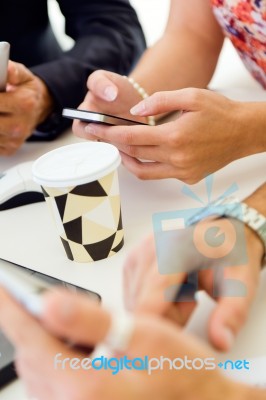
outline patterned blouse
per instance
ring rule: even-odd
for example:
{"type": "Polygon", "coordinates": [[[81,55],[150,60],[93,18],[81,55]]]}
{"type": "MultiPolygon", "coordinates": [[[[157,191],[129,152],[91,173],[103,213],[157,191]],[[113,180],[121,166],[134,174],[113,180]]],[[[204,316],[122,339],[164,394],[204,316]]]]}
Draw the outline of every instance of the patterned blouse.
{"type": "Polygon", "coordinates": [[[229,38],[239,54],[244,64],[256,80],[266,89],[266,0],[211,0],[214,14],[218,22],[221,26],[225,35],[229,38]]]}

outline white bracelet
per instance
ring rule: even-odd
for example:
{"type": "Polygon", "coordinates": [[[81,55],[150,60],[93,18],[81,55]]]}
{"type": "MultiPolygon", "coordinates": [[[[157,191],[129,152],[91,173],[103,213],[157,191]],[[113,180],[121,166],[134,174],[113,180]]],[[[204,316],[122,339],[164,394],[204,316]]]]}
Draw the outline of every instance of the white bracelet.
{"type": "Polygon", "coordinates": [[[103,344],[110,350],[116,352],[125,352],[127,349],[134,332],[135,325],[133,316],[127,315],[120,316],[115,315],[112,315],[112,319],[110,328],[104,340],[103,344]]]}
{"type": "MultiPolygon", "coordinates": [[[[141,87],[132,77],[122,76],[129,81],[131,85],[135,88],[142,98],[143,99],[145,99],[149,97],[149,96],[146,91],[145,91],[143,87],[141,87]]],[[[156,125],[154,116],[148,116],[147,118],[149,126],[154,126],[156,125]]]]}

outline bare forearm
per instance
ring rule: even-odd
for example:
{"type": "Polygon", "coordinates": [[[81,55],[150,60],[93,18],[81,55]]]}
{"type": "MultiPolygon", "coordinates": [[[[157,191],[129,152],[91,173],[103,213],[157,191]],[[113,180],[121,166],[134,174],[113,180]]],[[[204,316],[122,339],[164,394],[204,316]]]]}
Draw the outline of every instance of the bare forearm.
{"type": "Polygon", "coordinates": [[[192,87],[205,88],[208,84],[214,72],[218,58],[222,42],[215,48],[210,48],[203,38],[196,37],[195,32],[185,31],[171,32],[167,33],[151,48],[146,51],[135,69],[132,73],[133,78],[143,86],[149,94],[163,90],[173,90],[186,87],[192,87]]]}

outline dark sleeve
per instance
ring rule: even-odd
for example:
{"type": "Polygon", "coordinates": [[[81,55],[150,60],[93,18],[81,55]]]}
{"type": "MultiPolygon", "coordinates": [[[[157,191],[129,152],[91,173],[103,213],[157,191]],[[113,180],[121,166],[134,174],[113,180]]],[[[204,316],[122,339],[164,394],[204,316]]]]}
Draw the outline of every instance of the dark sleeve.
{"type": "Polygon", "coordinates": [[[71,50],[64,53],[60,59],[30,68],[34,73],[44,80],[51,92],[59,108],[68,107],[77,107],[83,99],[87,91],[86,84],[89,74],[98,69],[110,70],[122,74],[127,74],[131,70],[145,48],[145,40],[136,13],[127,0],[58,0],[62,12],[66,20],[65,30],[67,35],[74,39],[75,45],[71,50]]]}

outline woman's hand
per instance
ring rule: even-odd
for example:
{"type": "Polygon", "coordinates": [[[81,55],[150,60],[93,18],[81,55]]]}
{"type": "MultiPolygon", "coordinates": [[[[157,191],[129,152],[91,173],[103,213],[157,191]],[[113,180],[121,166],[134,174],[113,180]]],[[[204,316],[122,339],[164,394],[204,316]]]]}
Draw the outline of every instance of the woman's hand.
{"type": "Polygon", "coordinates": [[[217,305],[210,319],[208,329],[210,342],[220,350],[228,350],[232,347],[235,338],[248,317],[248,313],[257,289],[263,252],[263,246],[256,234],[238,221],[223,218],[214,220],[204,220],[193,227],[169,232],[165,238],[156,238],[156,246],[152,235],[143,241],[132,253],[125,264],[124,277],[124,298],[127,308],[137,314],[155,314],[164,316],[182,325],[187,321],[196,305],[195,300],[191,299],[171,299],[166,290],[177,292],[180,284],[186,283],[187,272],[198,271],[197,280],[194,287],[199,290],[204,290],[212,297],[217,300],[217,305]],[[215,240],[211,245],[206,238],[215,240]],[[224,238],[224,243],[219,243],[220,238],[224,238]]]}
{"type": "Polygon", "coordinates": [[[176,91],[156,93],[140,103],[130,111],[136,117],[143,117],[176,111],[182,111],[181,116],[170,122],[154,127],[147,126],[113,127],[104,127],[91,124],[78,132],[81,137],[89,139],[98,139],[112,143],[121,151],[123,163],[132,173],[142,179],[153,179],[176,178],[190,184],[195,183],[234,160],[257,151],[253,134],[244,117],[246,113],[243,103],[232,101],[217,93],[201,89],[183,89],[176,91]],[[144,161],[146,160],[153,161],[153,163],[144,161]]]}
{"type": "MultiPolygon", "coordinates": [[[[136,121],[146,123],[146,117],[132,117],[130,110],[133,106],[141,100],[141,96],[133,86],[121,75],[112,72],[101,70],[97,70],[89,76],[87,85],[89,90],[82,104],[80,104],[79,109],[92,111],[96,111],[121,117],[136,120],[136,121]]],[[[73,131],[76,136],[84,137],[85,131],[84,131],[86,124],[76,119],[73,124],[73,131]]]]}
{"type": "Polygon", "coordinates": [[[0,290],[0,324],[4,332],[16,348],[17,370],[25,384],[29,395],[39,400],[109,400],[110,396],[117,400],[134,400],[138,399],[171,400],[183,397],[187,400],[203,400],[212,399],[221,400],[225,397],[229,400],[248,399],[248,389],[228,380],[218,372],[218,362],[203,343],[181,331],[171,323],[155,317],[149,316],[136,318],[134,332],[125,353],[117,355],[119,359],[125,355],[130,360],[148,357],[154,369],[148,374],[148,370],[129,370],[124,368],[115,375],[108,369],[97,370],[81,368],[81,361],[89,356],[74,350],[60,341],[55,337],[62,337],[73,343],[92,346],[102,342],[110,328],[110,315],[84,296],[76,296],[67,292],[50,293],[45,296],[41,323],[29,315],[12,299],[2,290],[0,290]],[[168,362],[164,362],[164,368],[159,369],[156,360],[150,360],[154,358],[166,357],[172,360],[177,358],[187,360],[191,363],[195,358],[202,358],[204,365],[206,358],[211,357],[214,370],[209,370],[204,367],[200,370],[183,368],[178,370],[168,368],[168,362]]]}

